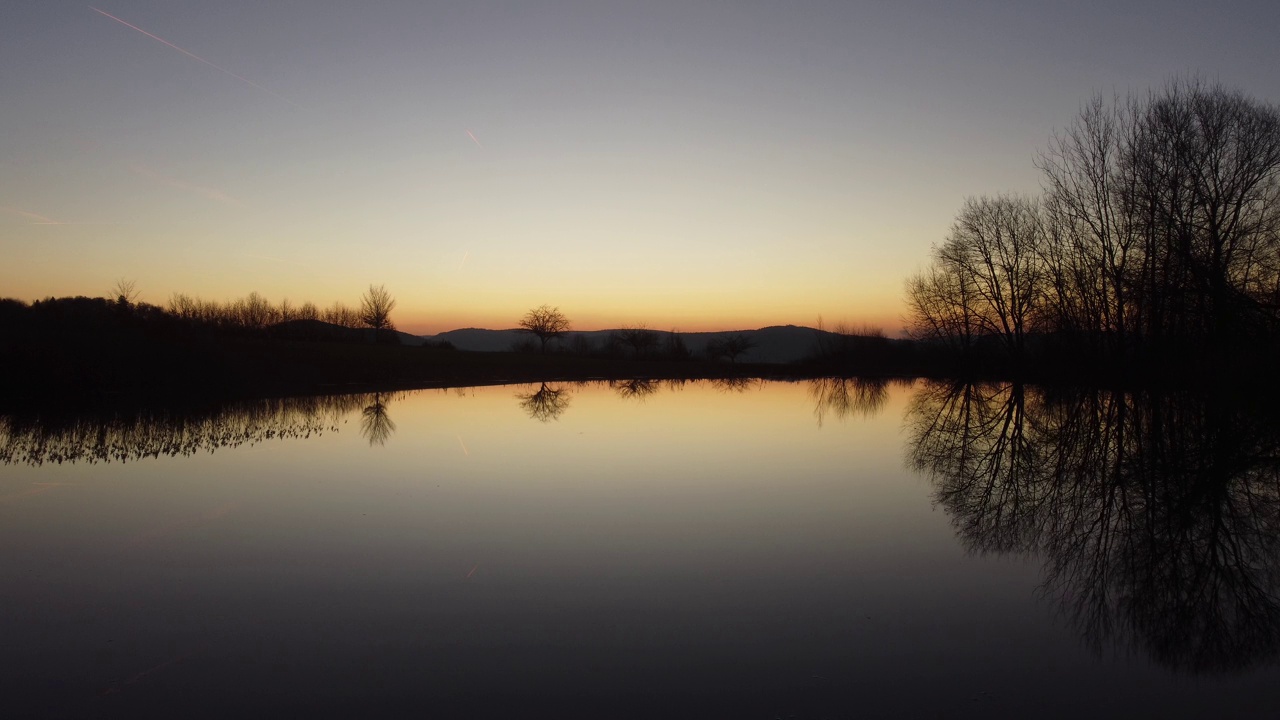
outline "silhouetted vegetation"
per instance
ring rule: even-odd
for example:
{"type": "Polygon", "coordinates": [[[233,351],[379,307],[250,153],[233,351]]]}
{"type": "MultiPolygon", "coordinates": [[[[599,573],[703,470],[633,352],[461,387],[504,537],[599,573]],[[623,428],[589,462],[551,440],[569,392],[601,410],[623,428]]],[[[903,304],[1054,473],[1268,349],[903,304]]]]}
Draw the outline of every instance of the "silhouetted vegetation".
{"type": "Polygon", "coordinates": [[[618,341],[630,347],[635,358],[647,357],[653,354],[660,343],[658,334],[643,324],[631,326],[625,326],[617,332],[618,341]]]}
{"type": "Polygon", "coordinates": [[[63,415],[45,408],[30,414],[0,414],[0,463],[20,464],[125,462],[164,456],[188,456],[220,449],[254,445],[271,440],[309,437],[337,431],[342,417],[363,407],[382,405],[384,414],[388,395],[353,394],[269,399],[192,407],[171,404],[127,410],[115,407],[98,412],[79,412],[63,415]]]}
{"type": "Polygon", "coordinates": [[[936,499],[949,513],[962,541],[974,552],[1037,554],[1044,563],[1043,590],[1096,652],[1111,646],[1139,649],[1170,668],[1191,673],[1232,672],[1274,659],[1280,649],[1280,417],[1273,406],[1189,393],[1048,392],[1012,384],[981,385],[941,383],[923,385],[908,413],[910,463],[933,478],[936,499]]]}
{"type": "MultiPolygon", "coordinates": [[[[120,395],[223,397],[313,391],[325,383],[382,383],[394,381],[407,362],[386,363],[388,351],[372,354],[339,346],[368,342],[373,330],[359,330],[360,318],[340,304],[320,314],[310,302],[296,309],[286,300],[275,306],[257,293],[221,304],[175,293],[167,308],[133,301],[136,291],[132,283],[123,281],[111,290],[116,298],[51,298],[29,304],[14,300],[0,301],[0,396],[7,400],[108,398],[120,395]],[[345,324],[328,323],[325,317],[345,324]]],[[[387,330],[390,321],[386,318],[379,330],[387,330]]]]}
{"type": "Polygon", "coordinates": [[[375,341],[388,342],[394,339],[394,329],[394,325],[390,318],[390,312],[394,309],[396,302],[382,285],[375,286],[371,285],[362,297],[359,320],[373,331],[375,341]]]}
{"type": "Polygon", "coordinates": [[[972,198],[964,204],[946,241],[934,248],[931,264],[907,282],[910,332],[960,372],[986,366],[1018,371],[1029,367],[1067,372],[1125,367],[1140,373],[1177,370],[1190,373],[1270,368],[1280,344],[1280,111],[1223,87],[1194,80],[1172,82],[1161,92],[1108,102],[1096,97],[1038,159],[1046,187],[1042,198],[1006,196],[972,198]]]}
{"type": "Polygon", "coordinates": [[[739,357],[755,346],[755,342],[750,337],[743,333],[739,333],[726,338],[713,340],[707,344],[707,354],[712,360],[725,359],[732,363],[736,363],[739,357]]]}
{"type": "MultiPolygon", "coordinates": [[[[164,399],[184,402],[353,390],[592,379],[710,377],[732,374],[777,376],[810,373],[810,369],[740,364],[726,367],[694,359],[681,339],[671,333],[649,353],[615,352],[593,347],[583,356],[572,352],[521,354],[460,351],[444,340],[419,347],[372,341],[375,332],[390,332],[389,318],[379,327],[366,326],[361,314],[338,302],[322,313],[312,304],[271,303],[257,292],[230,302],[214,302],[174,293],[167,308],[129,300],[132,288],[119,288],[117,298],[52,298],[29,304],[15,300],[0,300],[0,407],[54,403],[79,406],[164,399]]],[[[390,298],[378,296],[373,304],[390,312],[390,298]]]]}
{"type": "Polygon", "coordinates": [[[546,353],[547,343],[552,340],[559,338],[571,328],[570,320],[558,309],[544,304],[527,312],[518,324],[521,329],[534,335],[541,342],[541,352],[546,353]]]}

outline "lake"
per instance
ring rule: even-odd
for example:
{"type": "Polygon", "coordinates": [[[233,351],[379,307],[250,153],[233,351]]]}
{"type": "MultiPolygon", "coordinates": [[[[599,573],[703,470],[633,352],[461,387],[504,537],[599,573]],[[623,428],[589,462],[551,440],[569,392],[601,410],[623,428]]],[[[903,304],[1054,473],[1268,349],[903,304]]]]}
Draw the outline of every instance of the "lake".
{"type": "Polygon", "coordinates": [[[1280,717],[1280,433],[1272,413],[1202,397],[830,379],[810,381],[565,383],[350,395],[86,416],[31,413],[0,418],[0,672],[6,717],[477,717],[481,716],[830,718],[903,717],[1280,717]]]}

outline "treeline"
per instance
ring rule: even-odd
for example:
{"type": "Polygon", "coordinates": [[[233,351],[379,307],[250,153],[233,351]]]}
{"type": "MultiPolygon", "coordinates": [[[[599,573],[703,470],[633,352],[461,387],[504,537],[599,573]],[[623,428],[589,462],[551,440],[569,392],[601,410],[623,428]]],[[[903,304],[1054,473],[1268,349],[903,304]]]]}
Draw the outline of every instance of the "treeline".
{"type": "Polygon", "coordinates": [[[258,294],[220,303],[175,293],[167,307],[135,301],[131,283],[123,283],[113,299],[82,297],[50,298],[29,303],[13,299],[0,299],[0,398],[10,401],[48,397],[75,398],[88,395],[106,397],[121,393],[147,396],[292,392],[334,382],[385,382],[404,372],[404,362],[378,349],[399,344],[389,314],[395,303],[381,286],[371,286],[356,310],[338,302],[323,312],[308,302],[294,308],[287,300],[275,305],[258,294]]]}
{"type": "Polygon", "coordinates": [[[549,346],[546,351],[541,350],[537,341],[531,337],[512,344],[511,351],[520,353],[557,352],[586,358],[609,359],[692,361],[700,357],[713,361],[725,361],[734,364],[757,344],[747,333],[737,333],[708,342],[699,354],[692,350],[678,331],[660,331],[641,326],[628,326],[610,332],[596,341],[585,334],[566,331],[567,341],[549,346]]]}
{"type": "Polygon", "coordinates": [[[275,304],[255,290],[244,297],[224,301],[210,300],[182,293],[173,293],[165,307],[136,301],[132,283],[122,283],[113,289],[114,298],[49,298],[28,304],[16,299],[0,299],[0,320],[9,335],[38,333],[42,330],[91,332],[95,327],[145,327],[154,333],[162,334],[185,330],[219,333],[282,335],[293,337],[317,336],[326,339],[360,339],[367,336],[353,332],[335,332],[335,328],[354,331],[362,329],[377,331],[379,341],[394,341],[394,325],[389,316],[396,303],[382,286],[370,286],[357,307],[337,301],[323,310],[310,301],[295,305],[286,298],[275,304]]]}
{"type": "Polygon", "coordinates": [[[907,281],[908,331],[949,362],[967,369],[992,364],[1008,367],[1112,368],[1209,370],[1271,362],[1280,341],[1280,111],[1216,84],[1191,79],[1171,82],[1160,92],[1107,101],[1097,96],[1038,158],[1044,189],[1040,197],[1000,195],[971,198],[962,207],[946,240],[933,248],[930,265],[907,281]]]}
{"type": "Polygon", "coordinates": [[[358,309],[338,301],[323,309],[308,301],[295,305],[286,298],[275,304],[256,292],[252,292],[246,297],[223,302],[208,300],[176,292],[170,298],[165,309],[178,319],[224,328],[247,329],[263,329],[282,323],[297,321],[319,321],[346,328],[360,328],[366,326],[358,309]]]}

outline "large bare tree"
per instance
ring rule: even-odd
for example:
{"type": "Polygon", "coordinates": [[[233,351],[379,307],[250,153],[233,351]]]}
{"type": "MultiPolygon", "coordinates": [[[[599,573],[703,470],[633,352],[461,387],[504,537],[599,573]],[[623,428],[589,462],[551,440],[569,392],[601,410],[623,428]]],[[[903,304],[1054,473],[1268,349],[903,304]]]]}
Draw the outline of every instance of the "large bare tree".
{"type": "Polygon", "coordinates": [[[520,329],[536,336],[541,344],[541,351],[545,353],[548,342],[561,336],[570,330],[572,322],[556,307],[551,307],[545,304],[527,312],[519,322],[520,329]]]}
{"type": "Polygon", "coordinates": [[[1152,361],[1172,357],[1201,357],[1217,364],[1236,351],[1280,338],[1280,110],[1223,87],[1193,78],[1173,81],[1157,92],[1108,100],[1099,95],[1085,105],[1073,124],[1057,135],[1036,163],[1045,175],[1043,198],[985,197],[967,200],[944,243],[934,248],[932,264],[907,282],[907,302],[912,336],[943,341],[963,351],[983,336],[1001,339],[1012,358],[1022,355],[1029,336],[1042,330],[1057,336],[1059,349],[1077,349],[1099,359],[1152,361]]]}
{"type": "Polygon", "coordinates": [[[933,249],[933,265],[908,280],[907,297],[911,335],[922,339],[941,340],[960,352],[966,351],[978,335],[998,336],[1012,355],[1020,356],[1039,316],[1045,289],[1042,253],[1045,235],[1038,202],[1022,196],[971,197],[961,210],[946,241],[933,249]]]}
{"type": "Polygon", "coordinates": [[[1258,322],[1275,323],[1280,282],[1280,110],[1218,85],[1192,78],[1172,81],[1159,91],[1107,103],[1097,96],[1038,159],[1046,180],[1046,204],[1055,236],[1051,267],[1066,316],[1105,336],[1122,350],[1138,344],[1173,342],[1187,348],[1206,338],[1221,341],[1250,334],[1258,322]]]}

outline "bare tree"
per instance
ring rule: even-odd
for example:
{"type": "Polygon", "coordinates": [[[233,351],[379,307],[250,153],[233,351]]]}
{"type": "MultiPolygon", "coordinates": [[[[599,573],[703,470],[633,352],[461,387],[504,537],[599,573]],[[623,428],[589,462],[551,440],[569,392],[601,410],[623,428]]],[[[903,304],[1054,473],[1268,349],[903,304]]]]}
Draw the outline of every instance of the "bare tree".
{"type": "Polygon", "coordinates": [[[1024,354],[1028,334],[1042,330],[1057,335],[1060,349],[1080,348],[1095,359],[1149,361],[1198,356],[1217,364],[1237,350],[1280,339],[1280,110],[1214,84],[1192,78],[1173,81],[1157,92],[1108,100],[1097,95],[1037,159],[1045,180],[1042,200],[1005,196],[972,198],[963,206],[945,242],[933,249],[932,264],[907,282],[910,333],[913,337],[943,341],[964,354],[983,336],[999,339],[1014,358],[1024,354]]]}
{"type": "Polygon", "coordinates": [[[907,291],[909,333],[915,338],[942,341],[953,349],[965,354],[979,336],[999,337],[1009,354],[1016,358],[1023,356],[1028,334],[1039,327],[1048,288],[1046,264],[1047,235],[1039,203],[1031,198],[1003,196],[968,198],[943,245],[933,247],[933,265],[908,280],[907,291]]]}
{"type": "Polygon", "coordinates": [[[541,351],[545,354],[547,344],[550,340],[560,337],[571,329],[570,320],[556,307],[551,307],[544,304],[527,312],[519,322],[519,326],[522,331],[535,335],[541,343],[541,351]]]}
{"type": "Polygon", "coordinates": [[[959,215],[944,249],[971,286],[976,300],[976,319],[983,334],[995,335],[1002,339],[1008,351],[1016,357],[1023,355],[1026,337],[1039,314],[1044,273],[1040,252],[1043,246],[1044,233],[1038,204],[1033,199],[1011,196],[972,198],[967,200],[959,215]]]}
{"type": "Polygon", "coordinates": [[[234,302],[232,308],[235,318],[235,322],[239,327],[252,330],[262,330],[278,320],[278,312],[267,299],[255,291],[245,297],[234,302]]]}
{"type": "Polygon", "coordinates": [[[649,355],[659,344],[659,338],[656,332],[647,328],[644,323],[635,326],[625,325],[617,332],[621,341],[631,347],[636,359],[649,355]]]}
{"type": "Polygon", "coordinates": [[[1056,138],[1037,162],[1045,177],[1047,213],[1051,221],[1049,267],[1053,284],[1056,321],[1104,335],[1112,349],[1122,351],[1141,343],[1176,341],[1189,348],[1200,338],[1248,335],[1250,328],[1239,323],[1267,318],[1274,326],[1280,261],[1280,113],[1275,106],[1260,103],[1220,86],[1191,78],[1169,82],[1161,91],[1106,102],[1099,96],[1084,108],[1074,124],[1056,138]]]}
{"type": "Polygon", "coordinates": [[[137,298],[138,292],[135,280],[129,279],[119,278],[109,291],[109,295],[118,305],[125,306],[131,305],[137,298]]]}
{"type": "Polygon", "coordinates": [[[358,313],[340,301],[336,301],[333,305],[324,311],[321,318],[324,321],[337,326],[348,328],[358,328],[361,324],[358,313]]]}
{"type": "Polygon", "coordinates": [[[390,314],[397,303],[383,285],[375,286],[371,284],[368,290],[362,297],[359,318],[360,322],[374,331],[375,343],[381,336],[394,330],[394,325],[390,319],[390,314]]]}
{"type": "Polygon", "coordinates": [[[713,359],[725,358],[735,365],[738,357],[755,347],[756,343],[745,333],[737,333],[727,337],[710,341],[706,347],[707,354],[713,359]]]}
{"type": "Polygon", "coordinates": [[[938,341],[963,356],[969,352],[979,331],[975,307],[975,294],[970,280],[950,254],[935,246],[934,263],[907,280],[908,334],[915,339],[938,341]]]}
{"type": "Polygon", "coordinates": [[[678,330],[673,328],[666,336],[663,346],[663,354],[667,359],[674,360],[687,360],[693,355],[678,330]]]}

